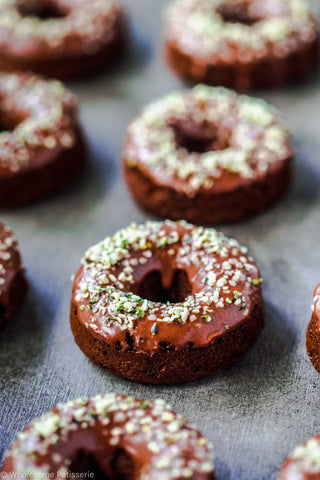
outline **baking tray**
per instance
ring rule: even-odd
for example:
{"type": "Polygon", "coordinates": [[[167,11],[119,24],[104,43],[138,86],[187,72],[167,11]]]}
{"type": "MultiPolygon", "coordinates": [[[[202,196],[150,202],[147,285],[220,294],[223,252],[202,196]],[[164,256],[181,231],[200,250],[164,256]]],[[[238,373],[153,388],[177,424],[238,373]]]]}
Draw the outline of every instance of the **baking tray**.
{"type": "Polygon", "coordinates": [[[127,0],[133,30],[131,51],[124,63],[113,71],[81,82],[67,84],[80,97],[82,121],[91,147],[90,164],[83,179],[68,191],[43,203],[0,215],[0,220],[10,224],[18,237],[31,288],[26,302],[9,327],[0,334],[0,461],[15,435],[35,417],[52,408],[56,403],[77,397],[107,392],[117,392],[150,399],[161,397],[196,424],[215,446],[216,469],[218,480],[255,480],[274,479],[285,457],[295,446],[320,430],[320,377],[311,366],[305,351],[305,330],[310,317],[313,289],[320,280],[320,262],[318,254],[320,233],[320,109],[319,76],[304,85],[279,92],[258,93],[281,109],[293,135],[297,152],[295,181],[289,195],[275,207],[257,218],[235,225],[222,227],[223,231],[248,246],[261,269],[264,280],[263,288],[267,316],[266,327],[255,345],[242,360],[214,377],[176,386],[147,386],[117,378],[95,366],[84,356],[74,342],[69,326],[70,277],[76,271],[85,249],[133,221],[141,222],[148,218],[132,202],[121,177],[119,162],[124,133],[129,122],[141,107],[150,100],[183,85],[166,68],[162,56],[162,13],[165,3],[161,0],[127,0]]]}

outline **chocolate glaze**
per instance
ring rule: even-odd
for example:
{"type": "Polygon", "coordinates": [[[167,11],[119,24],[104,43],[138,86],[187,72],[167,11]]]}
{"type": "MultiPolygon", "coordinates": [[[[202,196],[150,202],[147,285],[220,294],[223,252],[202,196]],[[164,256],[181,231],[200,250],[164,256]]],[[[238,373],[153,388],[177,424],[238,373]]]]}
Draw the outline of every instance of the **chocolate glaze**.
{"type": "Polygon", "coordinates": [[[315,302],[314,303],[314,315],[316,316],[318,324],[319,329],[320,327],[320,285],[318,285],[315,290],[314,293],[315,302]]]}
{"type": "MultiPolygon", "coordinates": [[[[229,306],[227,310],[221,309],[216,309],[213,304],[208,304],[208,309],[215,308],[214,314],[210,314],[214,321],[207,323],[201,320],[201,315],[197,314],[197,320],[186,324],[158,322],[157,327],[158,331],[157,335],[151,335],[151,325],[150,320],[141,318],[130,333],[134,338],[139,350],[150,351],[159,349],[159,343],[164,342],[173,345],[178,348],[184,346],[190,342],[197,346],[205,347],[212,343],[213,339],[226,334],[226,329],[229,330],[250,318],[254,304],[257,300],[256,289],[243,285],[239,285],[239,290],[246,299],[247,307],[241,311],[234,305],[229,306]]],[[[98,330],[92,327],[91,321],[92,315],[88,309],[83,312],[77,312],[82,322],[90,330],[92,335],[99,337],[100,336],[110,344],[117,344],[120,342],[126,348],[126,336],[124,332],[117,323],[110,325],[105,330],[105,318],[102,317],[94,324],[98,326],[98,330]],[[99,331],[99,326],[103,327],[103,333],[99,331]]],[[[148,265],[138,269],[134,273],[136,285],[139,285],[139,276],[141,281],[147,273],[159,269],[162,273],[162,282],[164,277],[163,274],[167,262],[152,261],[148,265]]],[[[193,279],[193,293],[200,290],[199,280],[192,268],[184,268],[189,277],[193,279]]],[[[77,273],[74,280],[74,284],[88,280],[82,266],[77,273]]],[[[173,261],[170,265],[171,272],[167,276],[167,281],[169,275],[182,266],[173,261]]],[[[80,303],[74,301],[76,289],[73,294],[73,301],[75,306],[80,303]]],[[[257,268],[253,274],[254,278],[258,278],[257,268]]]]}
{"type": "Polygon", "coordinates": [[[53,474],[53,478],[60,478],[73,472],[95,472],[94,478],[156,479],[171,480],[191,477],[197,480],[214,480],[213,466],[207,442],[193,426],[174,412],[162,401],[149,402],[119,395],[110,394],[86,399],[76,400],[63,405],[59,405],[39,419],[35,421],[18,436],[7,454],[2,471],[6,473],[13,473],[19,477],[19,473],[28,473],[30,479],[35,478],[42,472],[53,474]]]}
{"type": "Polygon", "coordinates": [[[291,182],[293,150],[288,132],[275,109],[264,102],[244,96],[240,96],[229,90],[200,85],[184,92],[174,92],[150,104],[133,120],[128,129],[123,154],[124,176],[132,195],[139,205],[159,217],[175,219],[183,218],[195,224],[212,224],[237,221],[262,212],[285,194],[291,182]]]}
{"type": "MultiPolygon", "coordinates": [[[[181,350],[192,347],[201,351],[213,346],[218,338],[236,334],[237,329],[251,321],[257,315],[256,308],[262,309],[262,303],[259,270],[252,260],[248,258],[238,244],[219,237],[220,247],[225,243],[224,255],[209,253],[205,249],[194,247],[191,239],[190,249],[185,256],[183,236],[192,234],[192,226],[182,223],[164,222],[161,226],[161,234],[169,237],[176,233],[180,237],[177,242],[160,248],[151,240],[148,249],[150,255],[144,264],[139,263],[144,257],[145,250],[137,250],[135,246],[130,247],[125,258],[137,264],[132,267],[132,279],[118,287],[124,266],[122,261],[102,273],[112,279],[110,284],[115,286],[115,292],[99,292],[97,301],[94,293],[84,298],[82,288],[87,286],[93,291],[102,287],[95,271],[95,262],[88,257],[75,275],[71,307],[71,323],[76,340],[83,350],[88,351],[81,342],[80,327],[84,330],[88,336],[109,348],[116,348],[121,359],[121,352],[131,351],[137,354],[141,353],[151,356],[166,349],[181,350]],[[116,307],[112,296],[121,295],[125,300],[125,295],[142,294],[140,286],[151,272],[159,272],[163,289],[169,289],[177,272],[184,271],[189,283],[184,288],[190,287],[189,296],[182,302],[165,304],[155,301],[149,301],[145,311],[139,316],[129,313],[139,302],[127,308],[128,313],[122,324],[117,319],[117,311],[121,311],[121,301],[116,307]],[[231,278],[233,274],[239,279],[229,288],[226,278],[231,278]],[[206,285],[206,276],[214,275],[214,284],[206,285]],[[229,263],[230,259],[238,265],[233,267],[229,263]],[[227,291],[215,286],[224,285],[227,291]],[[224,268],[230,268],[227,277],[224,268]],[[197,256],[196,261],[189,260],[197,256]]],[[[150,231],[146,238],[149,243],[150,231]]],[[[93,253],[93,259],[99,254],[93,253]]]]}
{"type": "Polygon", "coordinates": [[[20,307],[28,287],[24,275],[24,270],[22,266],[20,254],[18,248],[18,244],[12,232],[8,227],[1,223],[0,224],[0,328],[3,328],[9,321],[16,310],[20,307]]]}
{"type": "Polygon", "coordinates": [[[15,2],[3,1],[0,7],[0,66],[2,70],[11,71],[30,71],[51,77],[60,78],[76,77],[93,72],[115,62],[122,53],[126,43],[126,29],[124,11],[120,4],[112,0],[94,0],[89,3],[85,0],[47,0],[43,1],[35,0],[16,0],[15,2]],[[1,16],[7,20],[1,23],[1,16]]]}
{"type": "Polygon", "coordinates": [[[0,135],[0,207],[4,208],[16,206],[34,201],[52,193],[69,184],[80,171],[86,157],[86,149],[81,129],[78,124],[77,117],[77,104],[74,97],[60,82],[50,81],[28,74],[11,74],[1,73],[0,78],[0,108],[4,131],[0,135]]]}
{"type": "Polygon", "coordinates": [[[306,344],[307,352],[311,362],[319,374],[320,372],[320,285],[318,285],[314,292],[314,303],[312,315],[306,332],[306,344]]]}
{"type": "Polygon", "coordinates": [[[181,0],[173,3],[171,10],[169,9],[165,52],[167,61],[171,68],[180,76],[195,83],[203,82],[212,85],[223,85],[244,92],[257,88],[269,87],[270,88],[281,87],[290,82],[296,82],[309,75],[318,63],[319,45],[318,25],[306,2],[301,0],[299,4],[286,0],[263,2],[252,0],[204,0],[181,0]]]}

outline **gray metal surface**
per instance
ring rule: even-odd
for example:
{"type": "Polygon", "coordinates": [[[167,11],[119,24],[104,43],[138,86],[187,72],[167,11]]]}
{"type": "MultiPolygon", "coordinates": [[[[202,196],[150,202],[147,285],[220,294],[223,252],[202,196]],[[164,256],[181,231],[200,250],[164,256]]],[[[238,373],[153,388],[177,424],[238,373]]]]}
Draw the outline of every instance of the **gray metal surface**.
{"type": "Polygon", "coordinates": [[[162,397],[197,424],[199,428],[215,445],[216,469],[219,480],[252,480],[273,479],[284,458],[294,446],[320,430],[320,377],[309,363],[305,349],[305,330],[310,317],[313,289],[320,280],[320,268],[318,250],[320,234],[320,110],[319,77],[306,85],[275,93],[260,93],[282,110],[294,137],[297,149],[296,171],[293,189],[284,200],[266,214],[238,225],[223,227],[225,232],[247,245],[261,268],[265,282],[263,287],[267,314],[266,327],[253,349],[238,363],[214,377],[179,386],[161,387],[144,386],[114,377],[94,366],[80,351],[73,340],[68,321],[71,287],[70,276],[78,269],[79,261],[87,247],[133,221],[144,221],[147,217],[137,209],[129,197],[119,171],[118,163],[125,127],[143,104],[152,99],[182,85],[163,64],[161,48],[161,0],[137,0],[128,3],[134,30],[134,45],[129,59],[115,71],[86,81],[68,85],[80,96],[82,119],[91,147],[90,165],[84,179],[66,193],[35,206],[0,215],[0,220],[10,224],[18,237],[31,288],[24,306],[10,326],[0,334],[0,462],[14,435],[33,419],[59,402],[77,397],[111,391],[152,399],[162,397]]]}

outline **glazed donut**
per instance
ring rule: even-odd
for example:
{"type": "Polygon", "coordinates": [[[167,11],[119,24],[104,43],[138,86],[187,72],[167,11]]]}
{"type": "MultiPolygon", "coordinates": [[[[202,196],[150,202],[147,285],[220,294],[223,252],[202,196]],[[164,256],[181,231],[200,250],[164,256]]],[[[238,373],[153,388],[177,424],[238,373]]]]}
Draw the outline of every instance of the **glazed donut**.
{"type": "Polygon", "coordinates": [[[296,448],[290,456],[286,460],[278,476],[278,480],[320,480],[320,435],[318,434],[310,439],[302,445],[296,448]]]}
{"type": "Polygon", "coordinates": [[[307,352],[311,362],[319,374],[320,372],[320,285],[318,285],[314,292],[314,304],[312,308],[313,312],[307,329],[306,336],[306,344],[307,352]]]}
{"type": "Polygon", "coordinates": [[[311,73],[318,61],[318,25],[305,0],[176,0],[168,11],[166,54],[167,62],[177,74],[196,83],[202,82],[211,85],[223,85],[241,91],[264,87],[278,87],[306,76],[311,73]]]}
{"type": "Polygon", "coordinates": [[[30,71],[50,77],[63,78],[77,77],[104,67],[116,61],[123,51],[125,43],[125,22],[123,8],[114,0],[0,0],[0,69],[7,71],[30,71]]]}
{"type": "Polygon", "coordinates": [[[151,402],[120,395],[108,394],[86,399],[80,399],[61,404],[34,422],[18,435],[7,455],[1,473],[7,477],[35,479],[49,475],[51,479],[64,478],[95,478],[100,480],[109,478],[156,480],[179,480],[191,478],[195,480],[214,480],[214,469],[209,445],[193,425],[176,413],[162,400],[151,402]]]}
{"type": "Polygon", "coordinates": [[[74,279],[71,307],[71,326],[77,344],[91,360],[114,374],[143,383],[176,383],[195,379],[216,373],[241,357],[255,342],[264,324],[264,317],[260,273],[252,259],[246,255],[247,249],[213,229],[207,229],[180,222],[149,222],[138,226],[134,224],[88,250],[74,279]]]}
{"type": "Polygon", "coordinates": [[[59,81],[48,81],[29,74],[12,74],[0,73],[0,101],[1,123],[2,131],[0,135],[0,208],[15,207],[39,200],[69,185],[79,172],[86,158],[86,149],[82,134],[77,119],[77,105],[74,97],[59,81]]]}
{"type": "Polygon", "coordinates": [[[172,93],[150,104],[129,126],[123,153],[124,175],[132,195],[139,205],[151,213],[164,218],[183,219],[201,225],[242,220],[263,211],[283,195],[290,185],[293,153],[287,129],[280,120],[277,111],[261,100],[239,95],[228,89],[199,85],[190,90],[172,93]]]}
{"type": "Polygon", "coordinates": [[[21,260],[17,241],[12,232],[8,227],[1,223],[0,224],[0,329],[6,326],[15,312],[21,305],[25,296],[28,286],[27,282],[24,275],[24,270],[21,263],[21,260]]]}

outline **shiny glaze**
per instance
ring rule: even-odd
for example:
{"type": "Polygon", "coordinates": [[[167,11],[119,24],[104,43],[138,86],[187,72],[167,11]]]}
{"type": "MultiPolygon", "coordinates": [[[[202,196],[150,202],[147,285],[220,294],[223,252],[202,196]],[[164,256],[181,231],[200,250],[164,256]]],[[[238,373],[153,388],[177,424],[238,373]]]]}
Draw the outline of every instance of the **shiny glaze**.
{"type": "MultiPolygon", "coordinates": [[[[119,3],[112,0],[93,0],[89,2],[85,0],[56,0],[47,2],[63,13],[61,17],[45,19],[38,18],[36,13],[27,15],[22,15],[18,8],[18,1],[2,0],[0,6],[0,45],[2,54],[22,62],[26,59],[36,61],[41,61],[45,58],[53,61],[63,58],[76,58],[82,55],[93,56],[104,45],[110,42],[115,34],[114,28],[117,21],[122,12],[122,8],[119,3]]],[[[20,4],[26,4],[26,10],[37,12],[37,5],[41,5],[42,1],[34,0],[34,8],[30,8],[30,0],[24,1],[20,4]]]]}
{"type": "Polygon", "coordinates": [[[54,479],[68,474],[70,464],[77,461],[77,456],[81,451],[92,456],[106,478],[113,478],[112,460],[117,452],[124,451],[132,463],[132,478],[167,480],[190,477],[201,480],[213,479],[213,466],[210,449],[207,442],[193,426],[182,417],[174,412],[161,400],[150,402],[120,395],[108,394],[88,399],[79,399],[58,406],[33,423],[18,435],[6,457],[2,472],[16,474],[27,473],[32,480],[42,473],[51,473],[54,479]]]}
{"type": "Polygon", "coordinates": [[[55,160],[63,151],[72,149],[76,141],[76,124],[77,104],[74,96],[59,81],[47,81],[39,77],[28,74],[12,74],[0,73],[0,111],[7,130],[0,133],[0,179],[15,177],[21,172],[38,169],[55,160]]]}
{"type": "Polygon", "coordinates": [[[235,65],[239,62],[244,65],[274,56],[285,56],[315,41],[317,37],[318,25],[307,1],[303,0],[294,1],[288,0],[270,0],[266,2],[255,0],[176,0],[168,11],[167,32],[167,39],[180,50],[198,59],[199,69],[203,60],[213,65],[235,65]],[[221,13],[224,9],[234,16],[234,21],[229,21],[221,13]],[[250,23],[242,22],[240,12],[253,21],[250,23]],[[240,21],[235,21],[238,15],[240,21]]]}
{"type": "Polygon", "coordinates": [[[198,85],[192,89],[181,92],[173,92],[151,103],[133,120],[128,129],[123,154],[123,159],[126,169],[137,169],[156,186],[168,187],[191,198],[200,192],[209,192],[213,194],[227,194],[263,181],[267,175],[272,175],[293,158],[293,150],[288,131],[276,110],[265,102],[246,96],[240,96],[231,90],[203,85],[198,85]],[[198,136],[210,125],[213,132],[212,143],[199,152],[190,150],[184,145],[178,143],[174,125],[180,122],[191,123],[192,127],[184,128],[184,135],[189,138],[196,134],[198,136]]]}
{"type": "MultiPolygon", "coordinates": [[[[109,318],[114,316],[111,310],[112,303],[107,292],[101,292],[96,303],[90,306],[90,296],[84,298],[81,292],[81,285],[93,285],[97,288],[102,285],[97,278],[94,271],[94,262],[85,260],[75,276],[72,300],[73,307],[77,306],[77,315],[79,320],[92,335],[114,346],[119,342],[126,348],[126,337],[128,333],[134,340],[134,345],[138,350],[149,351],[157,350],[162,342],[179,347],[192,343],[196,346],[207,346],[248,319],[252,313],[254,306],[261,303],[260,273],[257,267],[235,241],[231,240],[232,246],[228,245],[229,240],[221,235],[222,243],[226,242],[225,256],[210,254],[203,249],[191,245],[188,255],[183,255],[183,235],[191,233],[193,227],[183,222],[158,222],[166,236],[178,232],[180,240],[161,249],[154,244],[150,248],[152,254],[145,264],[138,264],[133,267],[132,282],[123,282],[121,289],[114,281],[115,290],[124,294],[136,292],[139,285],[148,272],[160,271],[163,286],[170,286],[174,273],[178,270],[183,270],[187,273],[192,289],[191,295],[183,302],[168,305],[157,302],[149,302],[144,315],[139,318],[135,318],[127,325],[121,325],[116,321],[110,322],[109,318]],[[189,299],[208,298],[204,295],[211,295],[216,286],[203,284],[208,273],[205,269],[209,262],[212,262],[212,271],[216,277],[215,285],[225,274],[224,267],[231,257],[242,265],[238,275],[242,275],[242,280],[237,282],[232,291],[238,292],[236,305],[232,293],[221,290],[218,303],[211,300],[197,302],[198,312],[194,313],[192,307],[188,313],[184,310],[186,316],[176,320],[171,320],[167,313],[171,309],[183,307],[189,299]],[[199,262],[189,262],[195,252],[197,252],[199,262]],[[233,302],[225,303],[228,297],[233,297],[233,302]]],[[[128,254],[130,259],[141,259],[145,250],[138,251],[129,247],[128,254]]],[[[124,266],[120,263],[107,270],[117,279],[124,266]]]]}
{"type": "Polygon", "coordinates": [[[316,288],[314,292],[314,306],[313,310],[314,314],[317,319],[319,330],[320,332],[320,283],[316,288]]]}

